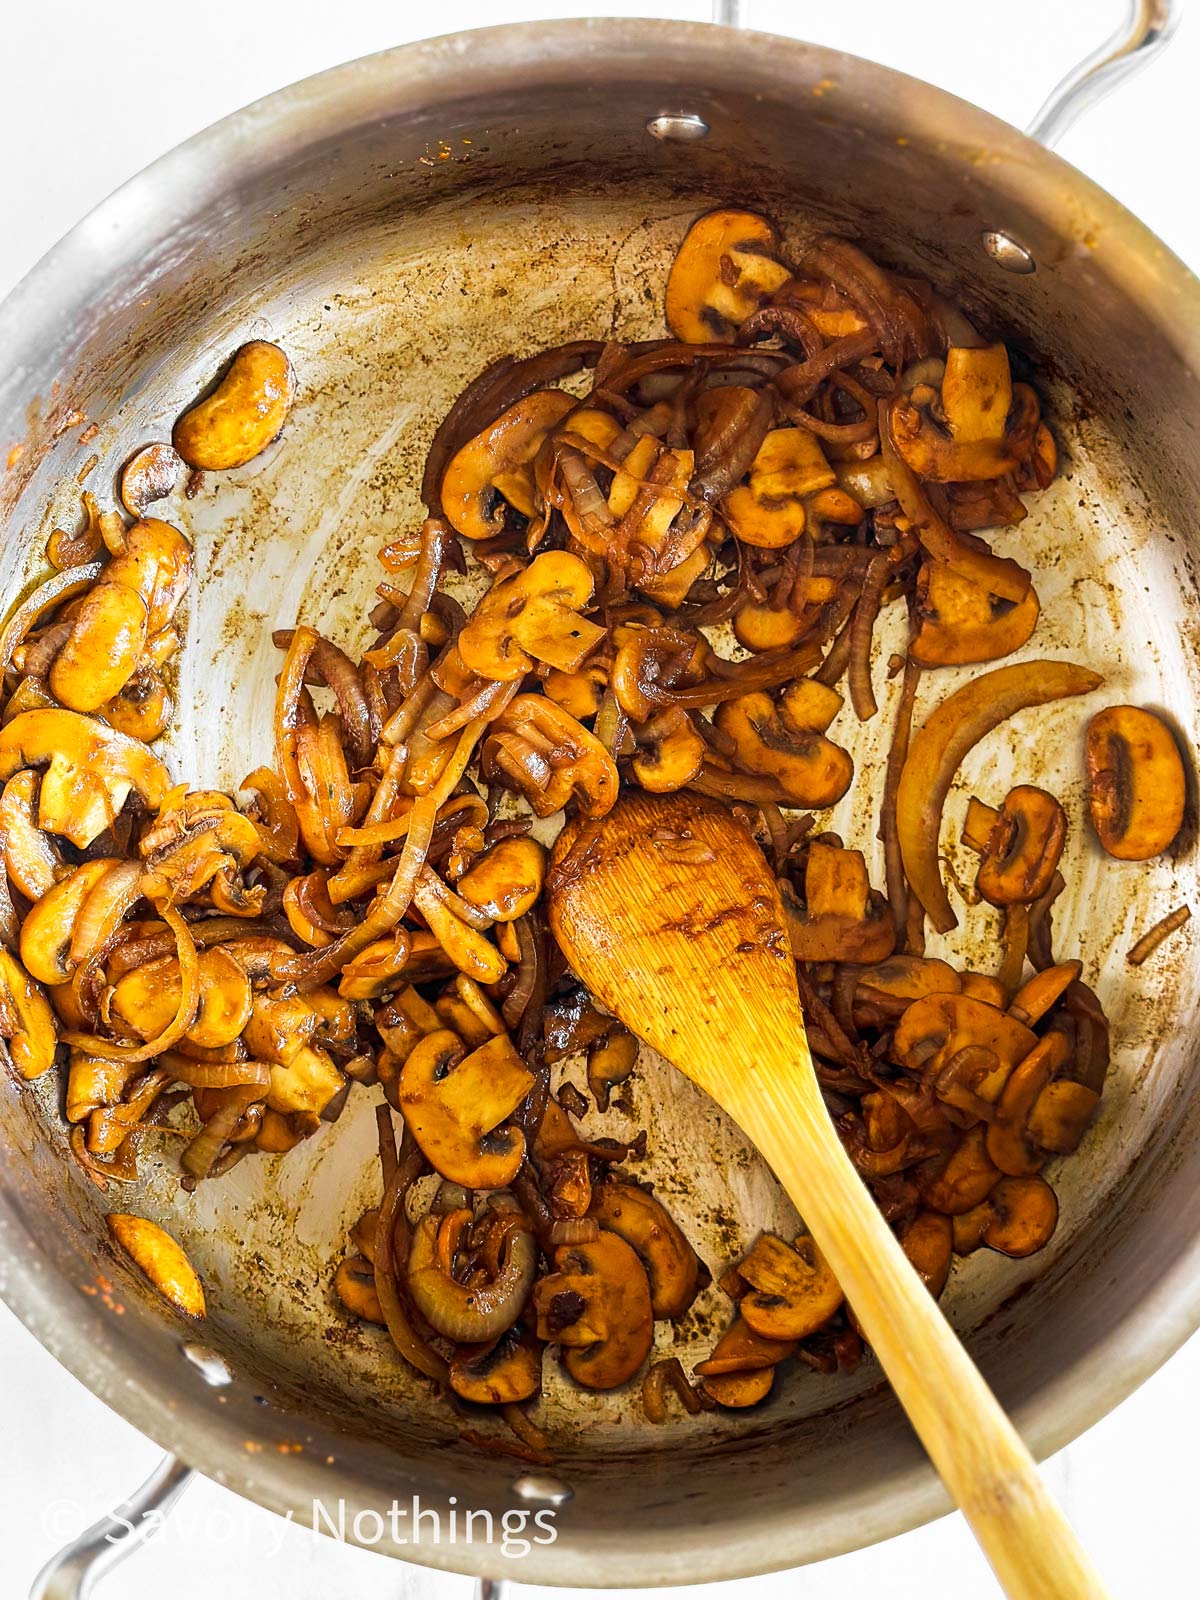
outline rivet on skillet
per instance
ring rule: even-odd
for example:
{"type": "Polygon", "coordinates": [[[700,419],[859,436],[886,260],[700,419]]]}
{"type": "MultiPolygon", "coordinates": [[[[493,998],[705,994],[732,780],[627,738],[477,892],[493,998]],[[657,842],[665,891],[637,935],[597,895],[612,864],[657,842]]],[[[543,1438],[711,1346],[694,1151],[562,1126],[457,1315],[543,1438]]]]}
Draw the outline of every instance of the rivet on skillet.
{"type": "Polygon", "coordinates": [[[981,233],[981,243],[986,254],[1004,270],[1017,275],[1027,275],[1036,271],[1036,263],[1030,251],[1008,234],[1001,231],[986,230],[981,233]]]}
{"type": "Polygon", "coordinates": [[[539,1502],[549,1506],[557,1507],[567,1504],[573,1497],[574,1491],[559,1480],[551,1476],[529,1474],[521,1477],[514,1481],[512,1488],[517,1497],[528,1502],[539,1502]]]}
{"type": "Polygon", "coordinates": [[[225,1359],[206,1345],[196,1342],[186,1342],[181,1347],[182,1354],[199,1372],[206,1383],[213,1387],[224,1387],[233,1382],[233,1374],[225,1359]]]}
{"type": "Polygon", "coordinates": [[[711,131],[709,126],[697,113],[663,113],[649,119],[646,124],[646,130],[652,137],[665,142],[694,142],[706,138],[711,131]]]}

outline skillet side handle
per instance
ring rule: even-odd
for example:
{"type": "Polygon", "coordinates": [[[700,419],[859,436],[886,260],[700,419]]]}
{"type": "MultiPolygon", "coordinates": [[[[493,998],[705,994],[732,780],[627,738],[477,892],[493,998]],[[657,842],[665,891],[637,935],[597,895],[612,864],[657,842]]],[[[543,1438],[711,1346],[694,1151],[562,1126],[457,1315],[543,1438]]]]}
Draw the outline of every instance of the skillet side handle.
{"type": "MultiPolygon", "coordinates": [[[[1052,91],[1026,129],[1028,135],[1048,148],[1053,148],[1078,118],[1128,78],[1152,61],[1173,37],[1182,15],[1182,0],[1127,0],[1127,16],[1109,39],[1073,68],[1052,91]]],[[[744,0],[712,0],[712,23],[736,27],[745,25],[744,0]]]]}
{"type": "Polygon", "coordinates": [[[29,1592],[29,1600],[87,1600],[95,1585],[111,1570],[153,1535],[190,1483],[195,1473],[172,1455],[165,1456],[145,1482],[133,1494],[67,1544],[49,1560],[35,1578],[29,1592]]]}
{"type": "Polygon", "coordinates": [[[1079,117],[1144,66],[1149,64],[1172,39],[1182,17],[1182,0],[1127,0],[1127,16],[1111,37],[1076,66],[1057,85],[1024,131],[1047,148],[1054,148],[1079,117]]]}

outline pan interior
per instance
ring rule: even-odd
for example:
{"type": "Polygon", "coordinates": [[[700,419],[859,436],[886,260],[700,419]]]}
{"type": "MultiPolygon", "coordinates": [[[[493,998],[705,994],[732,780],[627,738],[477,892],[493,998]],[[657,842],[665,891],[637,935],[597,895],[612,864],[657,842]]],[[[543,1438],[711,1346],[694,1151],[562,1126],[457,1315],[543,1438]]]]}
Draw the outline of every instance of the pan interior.
{"type": "MultiPolygon", "coordinates": [[[[33,579],[48,530],[78,516],[74,473],[94,451],[101,461],[88,485],[107,495],[111,469],[146,439],[168,437],[172,421],[238,343],[262,337],[283,345],[295,365],[300,394],[282,440],[244,471],[206,476],[198,493],[157,508],[195,539],[197,563],[167,758],[180,780],[230,789],[270,754],[276,652],[270,630],[308,620],[353,652],[366,637],[381,544],[421,519],[416,487],[431,433],[457,393],[491,359],[578,337],[658,336],[666,268],[690,219],[726,195],[711,173],[706,183],[537,184],[425,206],[417,219],[379,212],[361,227],[315,231],[286,263],[263,256],[263,271],[164,302],[150,327],[125,327],[121,375],[94,440],[54,451],[55,493],[43,472],[26,495],[22,537],[2,553],[5,594],[33,579]]],[[[1191,933],[1172,940],[1140,975],[1123,961],[1133,938],[1195,890],[1194,851],[1138,866],[1106,859],[1083,823],[1082,726],[1094,708],[1123,700],[1165,709],[1192,750],[1197,678],[1186,545],[1137,479],[1114,417],[1081,402],[1059,349],[1039,376],[1065,460],[1060,478],[995,545],[1033,570],[1043,615],[1021,658],[1071,657],[1106,673],[1098,696],[1020,715],[972,752],[948,803],[944,841],[956,880],[974,875],[955,838],[969,793],[996,805],[1013,782],[1042,783],[1060,797],[1071,819],[1063,870],[1069,887],[1055,908],[1055,951],[1080,956],[1112,1019],[1115,1058],[1099,1119],[1078,1154],[1052,1173],[1062,1217],[1051,1246],[1027,1263],[983,1252],[957,1265],[942,1303],[1005,1400],[1025,1408],[1107,1332],[1111,1294],[1086,1268],[1135,1229],[1147,1180],[1181,1113],[1190,1050],[1176,1030],[1199,996],[1191,933]]],[[[520,1463],[458,1443],[462,1424],[401,1364],[382,1330],[347,1325],[329,1288],[350,1224],[379,1197],[371,1094],[356,1090],[342,1119],[286,1158],[253,1158],[190,1197],[177,1188],[174,1140],[146,1153],[144,1183],[118,1204],[161,1220],[183,1244],[209,1289],[209,1340],[234,1370],[227,1415],[264,1447],[349,1472],[362,1504],[415,1482],[474,1503],[506,1503],[520,1463]]],[[[576,1498],[564,1521],[610,1552],[693,1516],[726,1529],[719,1576],[769,1565],[737,1525],[752,1484],[762,1519],[819,1521],[828,1506],[869,1529],[881,1495],[912,1471],[918,1455],[871,1362],[834,1380],[789,1366],[763,1409],[644,1424],[636,1392],[590,1394],[568,1384],[550,1359],[540,1414],[576,1498]],[[727,1493],[732,1461],[746,1492],[727,1493]]],[[[717,1278],[763,1228],[794,1229],[797,1217],[742,1134],[683,1078],[643,1050],[626,1116],[584,1119],[587,1132],[650,1131],[646,1159],[631,1169],[659,1192],[717,1278]]],[[[29,1162],[22,1213],[29,1231],[83,1283],[108,1208],[64,1161],[50,1086],[4,1105],[6,1128],[29,1162]]],[[[861,726],[845,708],[830,733],[855,756],[856,782],[826,823],[866,853],[875,883],[883,881],[875,805],[898,686],[888,683],[875,721],[861,726]]],[[[691,1365],[708,1351],[731,1308],[714,1284],[679,1329],[658,1328],[657,1347],[691,1365]]],[[[996,913],[977,906],[951,941],[929,947],[989,972],[998,964],[996,913]]],[[[117,1262],[111,1266],[148,1349],[180,1334],[117,1262]]],[[[932,272],[933,249],[885,228],[878,241],[883,260],[932,272]]],[[[824,216],[779,191],[766,197],[793,243],[824,216]]],[[[283,1510],[290,1494],[243,1461],[236,1484],[283,1510]]],[[[875,680],[905,634],[895,606],[878,629],[875,680]]],[[[975,671],[927,674],[917,717],[975,671]]],[[[666,1581],[684,1570],[664,1546],[640,1571],[641,1581],[666,1581]]],[[[805,1546],[815,1556],[847,1541],[843,1527],[805,1546]]],[[[498,1427],[475,1416],[466,1425],[498,1440],[498,1427]]],[[[1142,1251],[1148,1291],[1161,1264],[1142,1251]]],[[[858,217],[852,230],[872,244],[871,219],[858,217]]],[[[429,1558],[465,1568],[473,1558],[440,1553],[429,1558]]],[[[581,1063],[566,1062],[562,1075],[582,1083],[581,1063]]],[[[955,293],[958,266],[940,284],[955,293]]]]}

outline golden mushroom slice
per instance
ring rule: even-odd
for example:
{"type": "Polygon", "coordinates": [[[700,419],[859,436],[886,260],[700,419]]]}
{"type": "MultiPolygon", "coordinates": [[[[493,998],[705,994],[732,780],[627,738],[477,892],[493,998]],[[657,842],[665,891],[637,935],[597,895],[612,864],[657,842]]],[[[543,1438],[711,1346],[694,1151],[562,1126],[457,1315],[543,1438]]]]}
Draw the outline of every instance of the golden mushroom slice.
{"type": "Polygon", "coordinates": [[[891,1000],[910,1002],[931,993],[959,993],[962,987],[961,976],[947,963],[936,958],[894,954],[865,970],[860,976],[855,999],[871,1003],[882,997],[891,1000]]]}
{"type": "Polygon", "coordinates": [[[842,703],[840,695],[813,680],[804,678],[786,690],[777,707],[767,692],[758,691],[728,700],[717,707],[714,723],[735,744],[735,763],[746,771],[774,777],[793,805],[824,808],[833,805],[847,792],[853,775],[853,761],[847,752],[823,735],[842,703]]]}
{"type": "Polygon", "coordinates": [[[638,750],[631,763],[632,775],[643,789],[656,793],[674,792],[691,781],[699,774],[705,755],[706,745],[685,711],[679,707],[668,707],[632,730],[638,750]]]}
{"type": "Polygon", "coordinates": [[[1105,852],[1121,860],[1147,860],[1163,852],[1172,844],[1182,824],[1186,793],[1184,769],[1178,746],[1168,726],[1153,713],[1128,704],[1104,709],[1089,721],[1086,737],[1087,796],[1090,819],[1105,852]]]}
{"type": "Polygon", "coordinates": [[[1035,392],[1025,384],[1012,384],[1006,347],[1000,344],[978,348],[950,347],[940,394],[930,384],[919,384],[892,403],[891,430],[897,451],[911,470],[922,480],[943,483],[979,482],[1004,477],[1015,471],[1033,450],[1041,413],[1035,392]],[[934,416],[935,403],[944,422],[934,416]]]}
{"type": "Polygon", "coordinates": [[[1010,1016],[1030,1027],[1053,1008],[1071,985],[1081,977],[1082,963],[1076,959],[1046,969],[1034,975],[1016,993],[1007,1008],[1010,1016]]]}
{"type": "Polygon", "coordinates": [[[733,619],[733,631],[738,643],[750,651],[757,652],[786,648],[795,643],[810,625],[803,615],[789,606],[749,601],[741,605],[733,619]]]}
{"type": "Polygon", "coordinates": [[[732,489],[721,502],[722,513],[732,532],[743,543],[765,549],[781,549],[793,543],[805,530],[810,509],[824,520],[853,526],[862,520],[863,512],[857,501],[838,486],[837,478],[814,434],[797,426],[768,431],[750,467],[747,482],[732,489]]]}
{"type": "Polygon", "coordinates": [[[612,1232],[603,1231],[595,1241],[574,1246],[559,1246],[554,1253],[554,1272],[540,1279],[532,1292],[539,1340],[564,1346],[566,1371],[579,1383],[594,1390],[611,1390],[629,1381],[644,1363],[653,1342],[653,1313],[649,1283],[642,1262],[631,1246],[612,1232]]]}
{"type": "MultiPolygon", "coordinates": [[[[200,977],[200,1000],[195,1018],[184,1038],[202,1049],[220,1049],[240,1037],[252,1013],[251,984],[242,966],[220,946],[201,951],[197,959],[200,977]]],[[[111,994],[111,1009],[143,1039],[159,1037],[178,1012],[182,986],[180,964],[175,956],[147,962],[120,977],[111,994]]]]}
{"type": "Polygon", "coordinates": [[[911,1072],[922,1075],[944,1097],[947,1092],[943,1072],[961,1084],[962,1078],[951,1065],[968,1050],[975,1052],[972,1061],[984,1070],[972,1072],[966,1085],[972,1098],[965,1103],[977,1110],[976,1100],[993,1107],[1012,1071],[1036,1046],[1037,1038],[1027,1026],[986,1001],[965,993],[930,993],[912,1002],[896,1026],[892,1044],[892,1057],[911,1072]]]}
{"type": "Polygon", "coordinates": [[[463,1399],[479,1404],[502,1405],[515,1404],[533,1397],[541,1387],[543,1345],[529,1328],[517,1322],[491,1344],[460,1349],[450,1362],[449,1381],[451,1389],[463,1399]]]}
{"type": "Polygon", "coordinates": [[[0,948],[0,1037],[6,1041],[13,1066],[21,1078],[31,1082],[53,1066],[57,1041],[57,1030],[53,1011],[46,997],[19,961],[6,950],[0,948]]]}
{"type": "Polygon", "coordinates": [[[519,1212],[500,1212],[487,1208],[477,1220],[469,1209],[461,1208],[444,1215],[426,1214],[414,1230],[407,1263],[407,1285],[414,1304],[435,1332],[458,1343],[477,1344],[497,1339],[518,1321],[530,1293],[537,1272],[538,1249],[527,1219],[519,1212]]]}
{"type": "Polygon", "coordinates": [[[731,1409],[743,1409],[757,1404],[766,1398],[773,1386],[776,1366],[796,1352],[796,1341],[766,1339],[755,1333],[739,1316],[720,1338],[711,1355],[696,1366],[695,1371],[705,1392],[721,1406],[731,1409]]]}
{"type": "Polygon", "coordinates": [[[44,767],[38,799],[38,827],[63,836],[83,850],[111,824],[133,789],[148,808],[157,809],[171,786],[167,769],[142,743],[119,733],[93,718],[64,709],[41,709],[21,713],[0,730],[0,782],[5,782],[24,767],[44,767]]]}
{"type": "Polygon", "coordinates": [[[347,1257],[339,1266],[335,1274],[333,1286],[336,1294],[347,1311],[361,1319],[382,1325],[386,1322],[375,1287],[373,1265],[361,1255],[347,1257]]]}
{"type": "Polygon", "coordinates": [[[730,339],[742,323],[793,275],[779,260],[780,240],[774,225],[759,214],[735,210],[717,210],[700,217],[691,225],[672,263],[666,288],[665,313],[668,326],[677,339],[690,343],[730,339]]]}
{"type": "Polygon", "coordinates": [[[982,1244],[1001,1253],[1018,1258],[1030,1255],[1044,1247],[1054,1233],[1058,1217],[1057,1197],[1049,1184],[1041,1176],[1007,1177],[996,1186],[986,1201],[969,1212],[953,1219],[953,1245],[956,1255],[968,1254],[982,1244]]]}
{"type": "Polygon", "coordinates": [[[750,1329],[764,1339],[786,1341],[804,1339],[822,1327],[843,1304],[843,1292],[819,1248],[807,1234],[798,1234],[793,1248],[773,1234],[763,1233],[736,1272],[751,1287],[739,1302],[740,1315],[750,1329]]]}
{"type": "Polygon", "coordinates": [[[1032,637],[1041,609],[1032,585],[1018,602],[993,595],[942,561],[927,559],[919,570],[916,592],[916,613],[918,627],[909,651],[914,661],[926,668],[996,660],[1019,649],[1032,637]]]}
{"type": "Polygon", "coordinates": [[[499,581],[482,599],[456,640],[464,666],[483,677],[503,681],[519,680],[529,672],[535,659],[564,672],[575,672],[606,636],[605,629],[580,615],[593,596],[593,573],[582,559],[565,551],[548,551],[536,556],[527,568],[499,581]]]}
{"type": "Polygon", "coordinates": [[[537,902],[544,884],[548,857],[544,847],[530,836],[516,836],[499,840],[475,860],[456,884],[458,895],[496,922],[511,922],[526,914],[537,902]]]}
{"type": "Polygon", "coordinates": [[[214,391],[185,412],[174,425],[172,441],[175,450],[190,467],[205,470],[225,470],[243,466],[260,454],[280,434],[294,398],[296,380],[288,357],[277,345],[256,339],[240,347],[214,391]]]}
{"type": "Polygon", "coordinates": [[[1036,1102],[1057,1072],[1070,1059],[1071,1045],[1064,1033],[1052,1029],[1039,1039],[1032,1050],[1012,1071],[1006,1081],[987,1132],[987,1150],[992,1161],[1006,1176],[1021,1177],[1035,1175],[1045,1163],[1048,1154],[1031,1140],[1027,1124],[1036,1102]]]}
{"type": "Polygon", "coordinates": [[[206,1315],[205,1298],[201,1281],[182,1248],[164,1229],[146,1219],[129,1214],[113,1213],[105,1218],[113,1239],[130,1257],[164,1299],[184,1315],[199,1319],[206,1315]]]}
{"type": "Polygon", "coordinates": [[[20,956],[26,970],[39,982],[54,985],[66,983],[72,976],[81,958],[72,951],[74,936],[81,912],[92,893],[113,868],[125,865],[107,858],[82,864],[52,887],[31,909],[22,924],[20,936],[20,956]]]}
{"type": "Polygon", "coordinates": [[[525,1153],[524,1136],[506,1121],[535,1085],[507,1035],[498,1035],[467,1055],[457,1034],[441,1028],[419,1041],[409,1054],[400,1072],[397,1099],[405,1122],[425,1156],[442,1176],[473,1190],[505,1188],[517,1174],[525,1153]]]}
{"type": "Polygon", "coordinates": [[[58,702],[77,712],[94,712],[123,689],[141,658],[147,641],[147,610],[140,594],[117,583],[101,581],[86,595],[73,621],[72,631],[51,666],[48,685],[58,702]]]}
{"type": "Polygon", "coordinates": [[[809,848],[805,880],[805,902],[801,909],[788,894],[784,899],[789,939],[795,960],[807,962],[833,961],[866,964],[879,963],[892,954],[895,942],[895,924],[885,898],[870,888],[863,853],[815,841],[809,848]]]}
{"type": "Polygon", "coordinates": [[[688,1240],[655,1196],[632,1182],[610,1181],[595,1188],[588,1214],[604,1228],[618,1235],[635,1249],[644,1266],[650,1286],[654,1318],[676,1320],[690,1308],[700,1286],[700,1263],[688,1240]]]}
{"type": "Polygon", "coordinates": [[[912,1173],[912,1179],[924,1205],[931,1210],[951,1217],[964,1214],[982,1203],[1004,1176],[988,1155],[986,1145],[987,1127],[980,1123],[967,1130],[952,1150],[920,1164],[912,1173]]]}
{"type": "Polygon", "coordinates": [[[28,900],[36,901],[49,891],[58,880],[69,872],[49,834],[38,827],[36,819],[39,785],[38,773],[30,769],[23,769],[10,778],[0,793],[0,837],[3,841],[4,865],[12,882],[28,900]]]}
{"type": "Polygon", "coordinates": [[[1055,874],[1064,846],[1067,826],[1065,813],[1055,797],[1037,786],[1020,785],[1009,791],[992,825],[982,851],[983,858],[975,881],[981,895],[992,905],[1030,904],[1044,894],[1055,874]]]}
{"type": "Polygon", "coordinates": [[[460,914],[461,908],[455,905],[452,894],[431,869],[426,868],[419,879],[413,895],[413,905],[425,919],[441,947],[457,969],[480,983],[498,982],[507,969],[507,962],[501,953],[470,920],[460,914]]]}
{"type": "Polygon", "coordinates": [[[1071,1154],[1077,1149],[1102,1097],[1094,1088],[1067,1078],[1050,1082],[1044,1087],[1029,1111],[1026,1126],[1029,1139],[1036,1147],[1054,1154],[1064,1155],[1071,1154]]]}
{"type": "Polygon", "coordinates": [[[104,571],[102,582],[120,585],[137,593],[145,603],[147,615],[148,650],[156,655],[155,664],[161,666],[164,658],[157,653],[160,647],[170,652],[179,642],[170,635],[169,625],[188,587],[192,565],[192,549],[184,535],[171,524],[156,518],[143,518],[125,531],[123,545],[104,571]]]}
{"type": "Polygon", "coordinates": [[[312,996],[255,993],[242,1036],[252,1058],[270,1063],[270,1086],[266,1096],[268,1107],[281,1116],[318,1116],[346,1083],[344,1077],[324,1050],[315,1042],[325,1020],[314,1007],[312,996]]]}
{"type": "Polygon", "coordinates": [[[940,1296],[948,1279],[953,1251],[953,1228],[950,1218],[935,1211],[927,1210],[918,1213],[900,1230],[899,1237],[902,1248],[928,1290],[936,1298],[940,1296]]]}
{"type": "Polygon", "coordinates": [[[447,467],[440,490],[444,514],[457,532],[473,540],[486,540],[504,532],[506,521],[505,501],[525,517],[531,517],[535,511],[534,461],[547,437],[579,403],[560,389],[537,390],[508,407],[492,424],[460,448],[447,467]]]}

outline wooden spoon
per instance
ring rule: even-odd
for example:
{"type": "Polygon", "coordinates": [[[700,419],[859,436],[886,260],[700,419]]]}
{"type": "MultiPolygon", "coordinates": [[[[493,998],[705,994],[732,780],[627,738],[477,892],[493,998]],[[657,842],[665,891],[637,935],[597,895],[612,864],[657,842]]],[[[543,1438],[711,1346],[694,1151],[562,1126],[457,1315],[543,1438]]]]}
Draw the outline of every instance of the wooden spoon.
{"type": "Polygon", "coordinates": [[[930,1458],[966,1518],[1007,1594],[1017,1600],[1101,1600],[1106,1590],[1036,1471],[1033,1459],[915,1272],[844,1152],[822,1100],[805,1034],[780,896],[771,871],[747,830],[729,812],[697,795],[624,797],[604,818],[569,821],[554,850],[548,881],[550,923],[575,972],[605,1007],[700,1086],[738,1122],[773,1168],[827,1258],[930,1458]]]}

